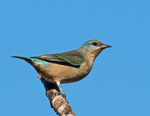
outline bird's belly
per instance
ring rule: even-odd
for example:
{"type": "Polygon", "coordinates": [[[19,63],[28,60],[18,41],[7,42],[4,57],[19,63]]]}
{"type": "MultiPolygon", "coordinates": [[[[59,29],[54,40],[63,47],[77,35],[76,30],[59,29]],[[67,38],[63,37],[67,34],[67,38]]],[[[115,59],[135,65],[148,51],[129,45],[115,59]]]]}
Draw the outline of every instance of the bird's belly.
{"type": "Polygon", "coordinates": [[[45,72],[41,72],[42,76],[48,81],[52,83],[58,82],[63,83],[68,83],[78,81],[84,78],[89,72],[91,68],[90,68],[83,63],[79,68],[77,68],[69,66],[61,65],[57,64],[53,64],[45,68],[47,69],[43,71],[45,72]]]}

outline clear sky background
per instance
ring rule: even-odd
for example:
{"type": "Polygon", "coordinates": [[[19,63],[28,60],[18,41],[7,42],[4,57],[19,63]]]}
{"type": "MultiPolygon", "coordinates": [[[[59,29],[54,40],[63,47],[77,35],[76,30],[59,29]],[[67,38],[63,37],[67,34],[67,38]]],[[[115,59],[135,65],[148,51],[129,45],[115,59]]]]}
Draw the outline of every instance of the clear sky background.
{"type": "Polygon", "coordinates": [[[50,106],[48,99],[45,94],[45,90],[41,82],[37,77],[37,73],[34,68],[24,61],[11,58],[12,55],[26,56],[26,57],[65,52],[79,48],[83,43],[91,39],[98,39],[106,44],[114,46],[113,48],[105,49],[96,59],[93,67],[89,75],[81,81],[73,83],[61,85],[67,96],[67,100],[77,116],[150,116],[150,0],[42,0],[0,0],[0,50],[1,52],[0,57],[1,61],[0,70],[0,116],[55,116],[56,114],[50,106]]]}

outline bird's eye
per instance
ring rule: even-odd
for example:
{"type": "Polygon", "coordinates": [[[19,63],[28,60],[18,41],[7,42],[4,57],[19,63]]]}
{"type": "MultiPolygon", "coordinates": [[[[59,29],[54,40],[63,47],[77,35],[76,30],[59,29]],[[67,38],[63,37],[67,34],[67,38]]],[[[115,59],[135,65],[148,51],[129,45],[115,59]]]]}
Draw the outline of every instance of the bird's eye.
{"type": "Polygon", "coordinates": [[[99,45],[96,43],[98,42],[96,42],[91,43],[95,46],[99,45]]]}

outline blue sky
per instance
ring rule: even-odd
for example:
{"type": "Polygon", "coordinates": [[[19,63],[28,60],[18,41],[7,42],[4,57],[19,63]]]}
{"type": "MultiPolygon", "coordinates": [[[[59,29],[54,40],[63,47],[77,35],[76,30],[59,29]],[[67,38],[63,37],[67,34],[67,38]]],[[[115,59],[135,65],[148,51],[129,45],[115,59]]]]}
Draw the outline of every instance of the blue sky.
{"type": "Polygon", "coordinates": [[[150,9],[150,0],[78,0],[54,0],[27,0],[23,1],[17,0],[4,0],[0,2],[0,41],[1,54],[0,56],[1,60],[0,95],[0,115],[3,116],[39,116],[43,115],[44,116],[49,115],[54,116],[56,115],[54,111],[50,106],[48,99],[47,99],[43,85],[37,77],[37,73],[32,66],[21,60],[11,58],[10,56],[15,55],[30,57],[31,56],[37,56],[47,54],[59,53],[68,51],[79,48],[83,43],[91,39],[98,39],[105,43],[114,47],[105,50],[96,58],[94,65],[89,75],[81,81],[68,84],[62,84],[61,86],[65,92],[70,105],[73,109],[77,116],[84,116],[82,115],[91,116],[150,116],[150,60],[150,14],[149,16],[150,9]]]}

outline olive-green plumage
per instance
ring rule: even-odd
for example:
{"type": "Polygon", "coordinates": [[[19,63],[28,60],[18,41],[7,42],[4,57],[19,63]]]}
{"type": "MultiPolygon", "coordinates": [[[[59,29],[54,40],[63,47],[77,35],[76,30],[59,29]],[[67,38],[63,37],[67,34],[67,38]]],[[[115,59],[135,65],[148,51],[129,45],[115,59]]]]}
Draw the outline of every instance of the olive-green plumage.
{"type": "Polygon", "coordinates": [[[60,86],[60,83],[68,83],[78,81],[84,78],[90,71],[93,65],[93,63],[98,54],[104,49],[110,47],[112,47],[107,45],[98,40],[90,40],[85,43],[78,49],[71,51],[63,53],[55,54],[50,54],[44,55],[37,57],[31,57],[29,58],[17,56],[13,56],[11,57],[18,58],[19,58],[24,60],[31,64],[36,70],[37,71],[39,76],[41,76],[47,80],[48,82],[55,83],[57,84],[63,94],[65,94],[64,93],[60,86]]]}

